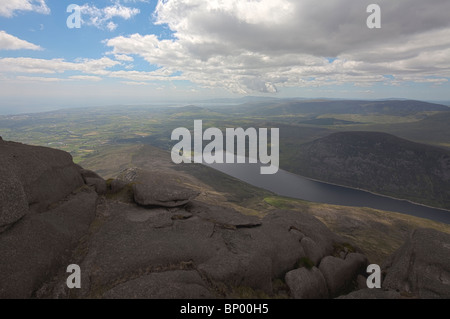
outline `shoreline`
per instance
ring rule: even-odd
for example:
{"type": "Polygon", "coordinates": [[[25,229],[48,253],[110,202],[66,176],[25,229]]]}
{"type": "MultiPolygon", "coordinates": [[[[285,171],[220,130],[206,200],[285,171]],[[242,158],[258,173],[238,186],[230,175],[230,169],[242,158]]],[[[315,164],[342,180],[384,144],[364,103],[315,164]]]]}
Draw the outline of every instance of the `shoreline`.
{"type": "MultiPolygon", "coordinates": [[[[380,197],[409,204],[425,208],[430,209],[444,213],[450,213],[450,209],[449,209],[427,205],[422,203],[418,203],[407,199],[397,198],[389,195],[381,194],[371,191],[364,189],[343,185],[335,183],[327,182],[309,177],[291,172],[281,168],[278,170],[291,175],[297,177],[303,178],[310,181],[323,184],[342,188],[357,191],[363,192],[371,195],[380,197]]],[[[202,165],[218,170],[227,175],[232,176],[224,172],[219,169],[215,168],[213,164],[208,164],[202,163],[202,165]]],[[[414,214],[410,214],[406,212],[401,212],[394,210],[391,212],[397,212],[410,215],[415,216],[414,214]]],[[[245,182],[246,181],[241,179],[238,177],[234,177],[241,180],[245,182]]],[[[262,187],[259,185],[254,185],[250,183],[252,185],[258,187],[262,187]]],[[[363,206],[354,206],[357,207],[365,207],[363,206]]],[[[247,160],[245,164],[248,164],[247,160]]],[[[263,187],[263,189],[268,189],[263,187]]]]}
{"type": "MultiPolygon", "coordinates": [[[[309,181],[322,184],[341,188],[356,191],[358,191],[375,196],[391,200],[400,202],[400,203],[412,205],[422,207],[422,208],[437,211],[443,214],[450,214],[450,209],[440,207],[436,207],[421,203],[418,203],[411,200],[399,198],[388,195],[377,193],[373,191],[368,190],[344,185],[320,180],[291,172],[279,167],[279,170],[292,176],[302,178],[309,181]]],[[[230,176],[233,176],[220,170],[214,167],[214,164],[200,163],[206,166],[217,170],[230,176]]],[[[404,211],[392,210],[388,210],[393,212],[397,212],[409,215],[416,216],[416,214],[404,211]]],[[[257,185],[250,183],[251,185],[271,191],[268,188],[257,185]]],[[[247,156],[244,164],[250,165],[247,156]]],[[[235,177],[240,180],[245,182],[245,180],[235,177]]],[[[428,217],[424,217],[422,218],[431,219],[428,217]]],[[[237,159],[238,155],[234,154],[237,159]]],[[[354,206],[357,207],[365,207],[363,206],[354,206]]],[[[449,222],[445,222],[446,224],[450,224],[449,222]]],[[[435,220],[433,217],[431,220],[435,220]]]]}
{"type": "Polygon", "coordinates": [[[312,178],[285,170],[283,170],[284,172],[297,176],[316,182],[324,184],[336,186],[351,189],[368,193],[374,195],[391,199],[406,202],[415,205],[437,210],[441,210],[450,213],[450,209],[439,207],[430,206],[422,203],[413,202],[413,201],[406,199],[398,198],[383,194],[378,193],[364,189],[333,183],[320,180],[312,178]]]}

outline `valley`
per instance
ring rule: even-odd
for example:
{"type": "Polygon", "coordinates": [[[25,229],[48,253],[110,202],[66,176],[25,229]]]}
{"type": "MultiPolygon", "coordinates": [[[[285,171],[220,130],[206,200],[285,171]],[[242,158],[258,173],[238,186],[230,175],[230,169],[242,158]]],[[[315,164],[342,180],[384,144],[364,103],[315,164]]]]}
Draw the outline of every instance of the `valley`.
{"type": "MultiPolygon", "coordinates": [[[[361,189],[437,207],[449,208],[448,152],[450,137],[450,110],[447,106],[417,101],[369,101],[256,99],[237,105],[213,104],[201,107],[192,105],[182,107],[142,106],[120,106],[74,109],[51,112],[0,117],[0,135],[7,139],[29,144],[54,147],[71,153],[77,163],[96,156],[102,147],[132,144],[146,144],[168,151],[177,143],[170,140],[173,129],[185,127],[193,132],[195,120],[201,119],[204,128],[215,127],[223,131],[227,128],[280,128],[280,168],[295,173],[315,179],[361,189]],[[352,135],[331,135],[339,132],[383,132],[395,135],[389,139],[389,149],[377,148],[378,156],[374,161],[366,160],[366,166],[358,168],[360,177],[357,181],[350,175],[356,172],[351,164],[341,165],[339,160],[347,161],[347,152],[355,141],[346,137],[352,135]],[[412,144],[407,141],[393,138],[394,136],[438,147],[433,149],[419,144],[405,151],[402,161],[407,161],[397,175],[391,173],[396,170],[398,157],[392,151],[412,144]],[[330,144],[341,143],[344,147],[340,155],[332,153],[338,148],[324,149],[320,156],[316,145],[329,136],[342,136],[341,140],[330,140],[330,144]],[[338,168],[325,164],[325,158],[333,159],[338,168]],[[332,172],[342,171],[346,177],[332,177],[332,172]],[[394,178],[390,183],[384,181],[383,173],[394,178]],[[435,177],[428,175],[431,169],[435,177]],[[424,153],[437,154],[430,157],[424,153]],[[372,178],[379,176],[378,182],[372,178]],[[438,169],[436,165],[445,165],[438,169]]],[[[372,140],[363,149],[355,148],[351,152],[366,152],[365,157],[370,158],[372,144],[383,142],[372,140]]]]}

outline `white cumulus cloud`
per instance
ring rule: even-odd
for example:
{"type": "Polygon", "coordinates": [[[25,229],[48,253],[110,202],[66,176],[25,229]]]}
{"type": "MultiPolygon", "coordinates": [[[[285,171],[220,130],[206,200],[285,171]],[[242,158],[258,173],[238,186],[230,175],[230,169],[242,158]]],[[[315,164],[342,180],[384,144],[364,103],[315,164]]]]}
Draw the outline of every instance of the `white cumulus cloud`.
{"type": "Polygon", "coordinates": [[[62,59],[40,59],[24,57],[18,57],[16,58],[0,58],[0,73],[7,74],[52,74],[63,73],[67,71],[76,71],[81,72],[84,74],[90,74],[101,75],[109,73],[108,69],[121,63],[105,57],[98,59],[85,59],[74,62],[69,62],[62,59]]]}
{"type": "Polygon", "coordinates": [[[41,50],[43,49],[39,46],[18,38],[5,32],[5,31],[0,30],[0,50],[19,50],[23,49],[32,50],[41,50]]]}
{"type": "Polygon", "coordinates": [[[181,77],[209,88],[222,87],[234,92],[245,93],[256,91],[273,93],[281,87],[335,85],[350,83],[360,86],[367,86],[383,82],[387,84],[404,79],[422,83],[444,83],[450,76],[450,21],[447,16],[450,11],[450,0],[395,0],[381,0],[377,2],[382,10],[382,29],[369,29],[365,23],[369,14],[365,10],[372,1],[336,0],[319,1],[310,0],[159,0],[153,17],[156,24],[167,25],[174,34],[174,39],[159,39],[155,34],[135,34],[111,38],[104,43],[111,48],[113,54],[137,55],[149,62],[171,72],[182,71],[181,77]]]}
{"type": "Polygon", "coordinates": [[[94,26],[101,29],[107,29],[110,31],[114,31],[118,27],[117,23],[111,21],[115,18],[121,18],[125,20],[128,20],[140,13],[140,10],[136,8],[132,8],[124,6],[117,2],[113,5],[102,8],[97,8],[95,5],[85,4],[80,7],[83,19],[83,23],[87,25],[94,26]]]}
{"type": "Polygon", "coordinates": [[[115,57],[116,60],[128,62],[133,62],[134,60],[134,58],[130,56],[122,54],[116,54],[115,57]]]}
{"type": "Polygon", "coordinates": [[[0,16],[7,17],[12,17],[16,11],[31,11],[40,13],[45,14],[49,14],[50,10],[46,4],[45,0],[2,0],[0,6],[0,16]]]}

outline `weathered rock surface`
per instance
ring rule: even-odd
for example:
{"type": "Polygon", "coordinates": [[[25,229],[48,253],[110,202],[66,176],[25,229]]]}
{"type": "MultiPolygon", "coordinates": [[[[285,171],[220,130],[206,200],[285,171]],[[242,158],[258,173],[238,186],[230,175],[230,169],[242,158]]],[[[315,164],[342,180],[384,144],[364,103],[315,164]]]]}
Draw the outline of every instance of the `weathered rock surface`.
{"type": "Polygon", "coordinates": [[[13,227],[0,234],[0,298],[30,298],[37,289],[54,275],[62,265],[69,266],[68,260],[80,237],[85,234],[95,215],[97,194],[89,192],[82,192],[72,196],[57,207],[44,213],[27,215],[13,227]]]}
{"type": "Polygon", "coordinates": [[[367,278],[361,275],[358,275],[357,278],[357,289],[359,290],[366,289],[368,288],[367,283],[367,278]]]}
{"type": "Polygon", "coordinates": [[[319,269],[315,267],[311,268],[313,269],[302,268],[291,271],[287,273],[285,278],[286,282],[290,289],[292,297],[296,299],[324,299],[329,298],[329,295],[327,285],[325,279],[319,269]]]}
{"type": "Polygon", "coordinates": [[[0,298],[28,298],[63,265],[76,246],[80,237],[86,233],[95,216],[97,195],[87,189],[81,190],[84,183],[80,167],[73,163],[71,155],[65,152],[43,147],[30,146],[18,143],[1,141],[0,150],[0,219],[0,298]]]}
{"type": "Polygon", "coordinates": [[[365,288],[367,289],[363,289],[352,292],[347,295],[341,296],[337,299],[402,299],[402,297],[399,292],[381,289],[373,289],[365,288]]]}
{"type": "Polygon", "coordinates": [[[118,278],[133,278],[136,273],[149,273],[156,271],[178,269],[184,263],[192,261],[196,263],[204,262],[213,256],[216,250],[216,244],[213,240],[209,240],[214,230],[214,224],[202,220],[194,216],[185,220],[176,218],[172,219],[175,215],[167,210],[158,208],[150,210],[134,205],[122,203],[111,204],[107,211],[111,215],[104,223],[100,229],[92,238],[89,251],[81,266],[89,274],[91,289],[114,286],[118,278]]]}
{"type": "Polygon", "coordinates": [[[1,232],[10,225],[16,222],[28,213],[29,207],[27,197],[20,181],[16,175],[12,172],[8,163],[2,163],[0,170],[1,181],[0,186],[0,232],[1,232]]]}
{"type": "Polygon", "coordinates": [[[303,237],[301,240],[301,244],[306,254],[315,265],[318,265],[322,258],[330,254],[330,253],[329,249],[327,252],[326,248],[327,247],[322,245],[322,246],[318,244],[310,238],[308,237],[303,237]]]}
{"type": "Polygon", "coordinates": [[[191,200],[198,196],[198,193],[181,186],[162,184],[157,180],[143,184],[134,184],[133,187],[135,201],[140,205],[145,206],[152,206],[175,207],[185,205],[191,200]]]}
{"type": "MultiPolygon", "coordinates": [[[[23,201],[23,194],[20,185],[21,185],[25,194],[28,204],[33,210],[41,212],[46,210],[49,204],[53,203],[63,198],[84,184],[78,167],[73,163],[71,155],[65,152],[44,147],[30,146],[12,142],[4,142],[0,144],[0,162],[5,169],[10,173],[6,174],[9,185],[16,184],[13,196],[17,196],[18,201],[23,201]]],[[[23,213],[23,209],[19,209],[15,214],[14,218],[11,216],[3,220],[10,221],[15,219],[23,213]]],[[[23,202],[19,207],[24,207],[23,202]]],[[[12,199],[8,197],[8,202],[12,199]]],[[[4,192],[3,186],[1,191],[4,192]]],[[[0,216],[0,220],[4,219],[0,216]]]]}
{"type": "Polygon", "coordinates": [[[197,201],[194,203],[190,203],[185,210],[201,218],[211,222],[217,225],[227,226],[241,228],[249,228],[259,226],[262,224],[260,218],[251,216],[247,216],[240,213],[232,209],[217,206],[213,207],[209,205],[197,201]]]}
{"type": "MultiPolygon", "coordinates": [[[[305,213],[285,211],[274,212],[262,219],[256,217],[243,215],[230,208],[209,206],[197,201],[193,201],[184,207],[178,208],[147,208],[128,203],[115,202],[109,204],[105,212],[107,216],[99,230],[92,237],[89,242],[89,251],[83,260],[81,266],[87,274],[84,283],[86,289],[82,293],[82,297],[99,297],[130,298],[134,296],[131,282],[141,287],[149,285],[155,278],[151,275],[155,273],[162,274],[179,270],[196,272],[201,275],[203,282],[195,287],[206,287],[211,293],[211,285],[225,285],[229,288],[246,286],[272,294],[272,280],[282,277],[288,271],[294,269],[300,258],[307,257],[300,242],[303,237],[308,236],[324,251],[333,252],[334,244],[342,240],[331,232],[318,220],[305,213]]],[[[138,295],[148,298],[161,297],[150,290],[138,288],[138,295]]],[[[179,296],[177,283],[171,291],[166,290],[166,297],[179,296]]],[[[204,289],[199,289],[189,294],[189,296],[204,296],[204,289]]]]}
{"type": "Polygon", "coordinates": [[[156,171],[150,172],[138,169],[128,169],[122,173],[119,179],[128,183],[132,183],[134,195],[134,199],[136,203],[142,206],[151,206],[174,207],[183,206],[198,196],[199,193],[183,185],[182,182],[178,176],[169,174],[163,174],[156,171]]]}
{"type": "Polygon", "coordinates": [[[102,180],[104,179],[95,172],[90,170],[80,168],[80,174],[82,175],[83,179],[90,178],[100,179],[102,180]]]}
{"type": "Polygon", "coordinates": [[[169,299],[209,299],[215,297],[205,286],[204,282],[196,271],[184,271],[178,270],[159,273],[153,273],[119,285],[110,290],[103,295],[106,299],[123,298],[125,295],[128,298],[169,299]]]}
{"type": "Polygon", "coordinates": [[[128,184],[128,182],[122,180],[116,179],[115,179],[111,181],[110,186],[110,192],[114,194],[119,192],[125,188],[128,184]]]}
{"type": "Polygon", "coordinates": [[[344,260],[338,257],[328,256],[321,261],[319,268],[326,280],[329,292],[331,297],[336,297],[345,292],[349,289],[358,275],[366,270],[367,260],[364,255],[357,253],[349,253],[344,260]]]}
{"type": "Polygon", "coordinates": [[[106,181],[96,173],[92,171],[84,169],[81,169],[80,172],[82,176],[85,183],[89,186],[93,186],[98,194],[102,195],[106,194],[107,190],[107,188],[106,181]]]}
{"type": "Polygon", "coordinates": [[[395,253],[391,257],[385,264],[382,269],[387,273],[381,287],[386,289],[390,289],[422,298],[450,298],[450,235],[430,229],[418,229],[412,233],[409,240],[395,253]]]}

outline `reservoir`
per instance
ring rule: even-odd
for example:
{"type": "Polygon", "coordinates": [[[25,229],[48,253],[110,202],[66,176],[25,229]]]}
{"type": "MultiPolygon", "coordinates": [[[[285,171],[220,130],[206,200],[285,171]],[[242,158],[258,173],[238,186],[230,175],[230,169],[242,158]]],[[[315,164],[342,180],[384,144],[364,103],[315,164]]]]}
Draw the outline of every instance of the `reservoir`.
{"type": "Polygon", "coordinates": [[[209,167],[213,168],[254,186],[268,190],[278,195],[315,202],[322,203],[346,206],[365,207],[401,213],[445,223],[450,225],[450,211],[424,206],[406,201],[383,196],[360,190],[334,185],[312,180],[280,169],[276,174],[270,175],[261,175],[260,170],[261,164],[247,164],[203,164],[209,167]]]}

